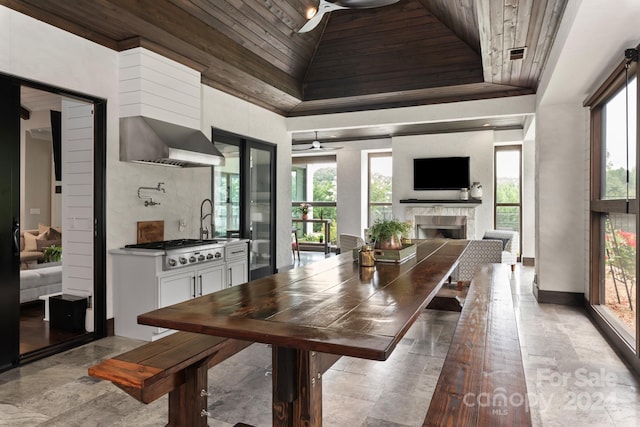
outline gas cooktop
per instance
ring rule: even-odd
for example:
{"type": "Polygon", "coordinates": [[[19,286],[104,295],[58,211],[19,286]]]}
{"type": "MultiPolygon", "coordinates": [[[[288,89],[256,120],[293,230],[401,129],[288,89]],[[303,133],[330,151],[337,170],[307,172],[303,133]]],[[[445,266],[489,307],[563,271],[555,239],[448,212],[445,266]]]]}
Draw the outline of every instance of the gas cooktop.
{"type": "Polygon", "coordinates": [[[125,245],[125,248],[152,249],[163,250],[184,248],[198,246],[215,244],[220,243],[216,240],[188,239],[178,239],[174,240],[171,240],[138,244],[133,244],[125,245]]]}
{"type": "Polygon", "coordinates": [[[165,252],[163,256],[163,269],[167,270],[205,262],[216,261],[224,261],[224,243],[216,240],[188,239],[173,240],[127,245],[124,248],[131,249],[152,250],[165,252]]]}

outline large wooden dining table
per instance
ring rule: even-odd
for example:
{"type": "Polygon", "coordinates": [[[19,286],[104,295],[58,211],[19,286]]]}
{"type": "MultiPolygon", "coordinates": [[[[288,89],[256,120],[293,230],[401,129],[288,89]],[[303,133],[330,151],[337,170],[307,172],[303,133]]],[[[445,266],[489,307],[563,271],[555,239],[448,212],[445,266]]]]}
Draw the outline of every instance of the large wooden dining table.
{"type": "Polygon", "coordinates": [[[138,315],[138,322],[143,324],[268,344],[272,345],[273,393],[273,426],[322,426],[322,377],[324,372],[342,356],[347,356],[382,361],[388,358],[407,331],[453,271],[468,244],[467,240],[427,240],[417,243],[416,256],[401,263],[376,263],[375,267],[361,268],[348,253],[279,273],[181,303],[138,315]]]}

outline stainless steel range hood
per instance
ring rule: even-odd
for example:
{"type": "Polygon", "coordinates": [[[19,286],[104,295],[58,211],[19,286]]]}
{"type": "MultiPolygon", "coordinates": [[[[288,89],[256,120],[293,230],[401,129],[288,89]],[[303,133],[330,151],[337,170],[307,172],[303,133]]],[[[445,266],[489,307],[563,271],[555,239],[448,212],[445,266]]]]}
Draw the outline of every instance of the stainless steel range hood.
{"type": "Polygon", "coordinates": [[[120,157],[121,161],[151,163],[169,166],[182,167],[224,166],[224,157],[201,131],[142,116],[120,118],[120,157]]]}

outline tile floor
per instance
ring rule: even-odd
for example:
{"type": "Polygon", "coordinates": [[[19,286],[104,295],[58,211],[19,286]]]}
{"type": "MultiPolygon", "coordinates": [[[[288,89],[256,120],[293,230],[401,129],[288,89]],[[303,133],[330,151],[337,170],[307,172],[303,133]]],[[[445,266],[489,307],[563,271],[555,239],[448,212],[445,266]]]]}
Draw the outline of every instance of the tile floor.
{"type": "MultiPolygon", "coordinates": [[[[620,360],[580,309],[562,306],[537,304],[531,293],[533,268],[518,267],[512,281],[533,421],[535,426],[638,426],[640,417],[640,396],[638,381],[620,360]]],[[[324,426],[350,426],[388,427],[421,426],[457,321],[458,313],[427,310],[412,327],[388,361],[380,362],[343,358],[326,373],[324,379],[324,426]]],[[[87,376],[87,367],[99,360],[115,355],[139,345],[139,341],[117,337],[110,337],[73,350],[0,374],[0,426],[165,426],[167,405],[165,397],[149,405],[140,404],[111,384],[87,376]]],[[[270,348],[257,344],[236,355],[210,371],[209,427],[231,427],[238,421],[259,426],[270,426],[270,348]]]]}

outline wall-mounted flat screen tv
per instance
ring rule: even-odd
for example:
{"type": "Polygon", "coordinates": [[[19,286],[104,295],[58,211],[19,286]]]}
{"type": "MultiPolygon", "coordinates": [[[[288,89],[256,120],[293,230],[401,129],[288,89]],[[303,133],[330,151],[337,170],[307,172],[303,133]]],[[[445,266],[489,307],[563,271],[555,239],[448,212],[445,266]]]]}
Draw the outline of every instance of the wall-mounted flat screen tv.
{"type": "Polygon", "coordinates": [[[414,159],[414,190],[457,190],[470,187],[470,157],[439,157],[437,158],[420,158],[414,159]]]}

